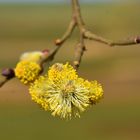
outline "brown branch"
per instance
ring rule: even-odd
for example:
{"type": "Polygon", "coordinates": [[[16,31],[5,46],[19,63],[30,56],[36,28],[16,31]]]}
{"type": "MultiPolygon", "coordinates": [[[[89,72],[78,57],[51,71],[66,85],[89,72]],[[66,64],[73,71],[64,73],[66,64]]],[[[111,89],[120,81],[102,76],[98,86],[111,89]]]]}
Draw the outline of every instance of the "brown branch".
{"type": "Polygon", "coordinates": [[[72,14],[72,18],[66,31],[62,37],[58,39],[55,40],[55,47],[50,51],[49,56],[47,53],[46,57],[44,57],[43,61],[42,59],[42,64],[46,62],[51,60],[52,61],[53,60],[55,55],[61,47],[66,40],[67,42],[68,37],[69,39],[71,35],[75,28],[77,23],[76,22],[74,14],[74,5],[72,5],[72,12],[73,10],[72,14]]]}
{"type": "Polygon", "coordinates": [[[79,43],[77,44],[75,54],[75,58],[73,64],[75,69],[77,70],[78,69],[81,62],[82,58],[83,55],[85,50],[86,50],[83,38],[82,36],[81,39],[79,43]]]}
{"type": "Polygon", "coordinates": [[[82,58],[83,55],[85,50],[87,49],[85,49],[84,38],[84,34],[83,34],[85,29],[85,25],[83,20],[82,17],[80,7],[79,1],[77,0],[72,0],[72,4],[74,9],[73,10],[74,13],[73,14],[75,18],[76,24],[77,22],[77,27],[79,28],[80,38],[80,42],[77,44],[75,52],[75,56],[73,64],[75,69],[78,70],[79,67],[81,62],[82,58]]]}
{"type": "Polygon", "coordinates": [[[73,31],[76,26],[76,23],[73,17],[72,20],[71,20],[69,25],[65,33],[62,37],[61,39],[57,39],[55,42],[56,45],[62,45],[71,35],[73,31]]]}
{"type": "Polygon", "coordinates": [[[53,60],[53,59],[55,55],[61,47],[66,40],[67,42],[68,37],[69,39],[76,26],[78,27],[80,31],[81,41],[77,47],[75,54],[76,56],[75,55],[74,67],[77,69],[78,68],[81,61],[81,58],[85,49],[84,41],[83,32],[84,26],[84,22],[83,22],[81,14],[80,9],[79,1],[77,0],[72,0],[72,18],[68,27],[66,31],[62,37],[63,38],[58,39],[55,41],[55,45],[56,45],[53,50],[50,51],[49,55],[46,55],[46,56],[42,62],[42,64],[48,61],[49,60],[53,60]]]}
{"type": "Polygon", "coordinates": [[[73,10],[73,14],[76,19],[77,25],[79,28],[81,32],[85,27],[84,26],[84,22],[82,18],[80,7],[79,1],[77,0],[72,0],[72,4],[74,9],[73,10]]]}
{"type": "Polygon", "coordinates": [[[112,43],[112,41],[102,38],[104,37],[97,36],[97,35],[92,33],[91,31],[85,30],[84,34],[84,38],[87,39],[96,41],[104,44],[111,45],[112,43]]]}
{"type": "Polygon", "coordinates": [[[1,87],[8,81],[10,80],[5,77],[0,81],[0,87],[1,87]]]}
{"type": "Polygon", "coordinates": [[[88,39],[96,41],[110,46],[119,46],[132,45],[139,44],[140,42],[140,37],[137,37],[133,39],[129,40],[124,40],[116,42],[106,39],[95,34],[90,31],[86,28],[84,23],[82,17],[80,9],[79,0],[70,0],[72,1],[72,5],[74,9],[73,11],[74,13],[72,14],[74,14],[77,25],[77,26],[79,29],[80,34],[81,38],[80,42],[77,46],[77,48],[75,52],[75,55],[74,66],[77,70],[80,64],[81,60],[81,59],[83,55],[85,49],[84,40],[84,39],[88,39]]]}
{"type": "Polygon", "coordinates": [[[8,79],[5,77],[0,81],[0,88],[9,81],[15,77],[8,79]]]}
{"type": "Polygon", "coordinates": [[[139,44],[140,42],[140,37],[138,36],[134,38],[125,40],[116,41],[116,42],[109,40],[106,39],[102,37],[98,36],[90,31],[86,30],[84,33],[84,38],[87,39],[96,41],[110,46],[121,46],[132,45],[139,44]]]}
{"type": "Polygon", "coordinates": [[[75,54],[75,58],[73,64],[76,69],[78,69],[79,66],[84,52],[85,51],[85,47],[84,40],[87,39],[96,41],[110,46],[119,46],[132,45],[140,43],[140,37],[136,37],[136,38],[130,40],[126,40],[115,42],[112,41],[99,36],[93,33],[86,28],[84,22],[82,18],[80,7],[79,0],[71,0],[72,8],[72,18],[70,23],[65,33],[62,37],[61,39],[57,39],[55,42],[56,46],[46,58],[45,61],[47,61],[49,59],[53,59],[55,55],[58,51],[59,49],[63,44],[71,35],[75,28],[76,27],[78,27],[80,36],[80,41],[76,47],[75,54]]]}

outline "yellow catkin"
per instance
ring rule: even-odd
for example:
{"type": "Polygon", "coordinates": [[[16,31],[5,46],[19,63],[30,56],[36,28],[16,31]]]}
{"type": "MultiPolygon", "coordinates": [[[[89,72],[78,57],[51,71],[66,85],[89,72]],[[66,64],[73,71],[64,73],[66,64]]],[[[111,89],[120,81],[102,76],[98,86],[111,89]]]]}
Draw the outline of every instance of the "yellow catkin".
{"type": "Polygon", "coordinates": [[[24,61],[20,61],[17,65],[15,69],[15,76],[20,79],[21,82],[25,84],[30,84],[28,83],[32,82],[38,77],[41,70],[40,64],[39,66],[38,64],[34,62],[24,61]]]}
{"type": "Polygon", "coordinates": [[[50,67],[49,71],[48,72],[45,76],[41,76],[30,86],[29,91],[34,101],[39,104],[46,110],[47,110],[51,111],[53,116],[58,116],[61,118],[65,119],[69,119],[73,116],[76,117],[80,117],[81,112],[83,112],[90,106],[94,104],[92,103],[97,103],[99,100],[103,95],[103,90],[100,84],[97,83],[97,81],[90,82],[81,78],[78,77],[77,73],[73,67],[67,63],[65,65],[58,63],[50,67]]]}
{"type": "Polygon", "coordinates": [[[32,52],[26,52],[21,55],[20,60],[21,61],[25,61],[34,62],[40,64],[40,63],[44,56],[44,55],[45,54],[40,51],[34,51],[32,52]]]}
{"type": "Polygon", "coordinates": [[[100,84],[96,81],[92,81],[90,82],[86,80],[84,83],[87,88],[88,88],[89,92],[89,97],[91,104],[96,104],[98,101],[99,103],[99,101],[103,96],[103,89],[101,85],[102,84],[100,84]]]}

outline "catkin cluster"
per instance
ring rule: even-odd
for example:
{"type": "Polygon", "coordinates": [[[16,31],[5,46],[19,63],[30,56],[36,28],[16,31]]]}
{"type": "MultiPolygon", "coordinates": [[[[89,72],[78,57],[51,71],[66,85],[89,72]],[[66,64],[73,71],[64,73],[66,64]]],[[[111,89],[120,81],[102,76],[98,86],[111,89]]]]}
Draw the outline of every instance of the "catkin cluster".
{"type": "Polygon", "coordinates": [[[29,92],[32,98],[32,100],[41,105],[41,107],[48,111],[51,111],[53,116],[58,116],[65,119],[69,119],[73,116],[76,117],[80,117],[80,113],[85,111],[86,109],[92,105],[97,103],[103,96],[103,90],[101,85],[95,81],[90,82],[81,78],[78,76],[76,71],[72,66],[67,63],[65,65],[58,63],[57,63],[50,67],[50,68],[48,72],[45,76],[41,76],[33,83],[31,85],[29,89],[29,92]]]}

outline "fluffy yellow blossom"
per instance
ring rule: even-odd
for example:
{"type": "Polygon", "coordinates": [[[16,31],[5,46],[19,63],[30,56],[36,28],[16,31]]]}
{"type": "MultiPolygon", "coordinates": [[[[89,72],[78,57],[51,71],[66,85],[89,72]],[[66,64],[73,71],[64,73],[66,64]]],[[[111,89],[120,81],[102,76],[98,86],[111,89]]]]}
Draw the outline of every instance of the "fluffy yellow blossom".
{"type": "Polygon", "coordinates": [[[37,63],[33,62],[24,61],[20,61],[17,65],[15,69],[15,76],[20,79],[21,82],[25,84],[27,84],[34,81],[38,76],[41,70],[40,64],[39,66],[37,63]]]}
{"type": "Polygon", "coordinates": [[[90,103],[92,104],[96,104],[98,101],[99,103],[99,101],[103,96],[103,90],[101,84],[100,84],[96,81],[92,81],[90,82],[86,80],[84,83],[86,87],[87,87],[89,91],[89,95],[90,103]]]}
{"type": "Polygon", "coordinates": [[[32,83],[29,89],[30,95],[31,93],[32,100],[39,104],[46,110],[48,110],[49,109],[48,104],[48,102],[46,96],[47,94],[46,89],[46,85],[48,85],[48,81],[46,81],[46,78],[48,77],[42,76],[41,76],[36,80],[35,81],[33,84],[32,83]]]}
{"type": "Polygon", "coordinates": [[[92,82],[90,82],[81,78],[79,78],[74,68],[70,65],[68,63],[64,65],[62,64],[57,63],[50,67],[48,74],[44,76],[40,76],[30,87],[29,91],[31,95],[33,100],[39,104],[46,110],[47,110],[51,111],[53,116],[60,116],[61,118],[65,118],[69,119],[73,116],[76,117],[80,117],[80,113],[85,111],[92,104],[97,102],[103,95],[103,91],[101,86],[96,81],[92,82]]]}
{"type": "Polygon", "coordinates": [[[48,76],[50,80],[55,81],[53,82],[61,83],[61,80],[65,78],[70,79],[68,80],[72,80],[77,79],[78,76],[75,69],[70,65],[67,63],[65,65],[58,63],[55,64],[51,67],[50,68],[48,72],[48,76]]]}
{"type": "Polygon", "coordinates": [[[44,57],[44,53],[40,51],[35,51],[31,52],[26,52],[21,55],[20,60],[20,61],[24,61],[35,62],[39,64],[43,58],[44,57]]]}

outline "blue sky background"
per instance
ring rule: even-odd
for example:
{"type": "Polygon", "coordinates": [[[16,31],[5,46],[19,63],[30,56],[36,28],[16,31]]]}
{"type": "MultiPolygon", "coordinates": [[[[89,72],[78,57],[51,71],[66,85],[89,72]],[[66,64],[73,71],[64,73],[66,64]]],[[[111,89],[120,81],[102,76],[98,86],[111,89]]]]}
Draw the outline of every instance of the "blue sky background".
{"type": "MultiPolygon", "coordinates": [[[[14,2],[22,3],[31,2],[38,3],[45,2],[54,3],[58,2],[56,3],[61,2],[68,2],[71,0],[0,0],[0,2],[5,3],[16,3],[14,2]]],[[[126,1],[133,1],[131,0],[79,0],[82,2],[118,2],[123,1],[121,2],[126,1]]],[[[134,1],[136,0],[132,0],[134,1]]]]}

